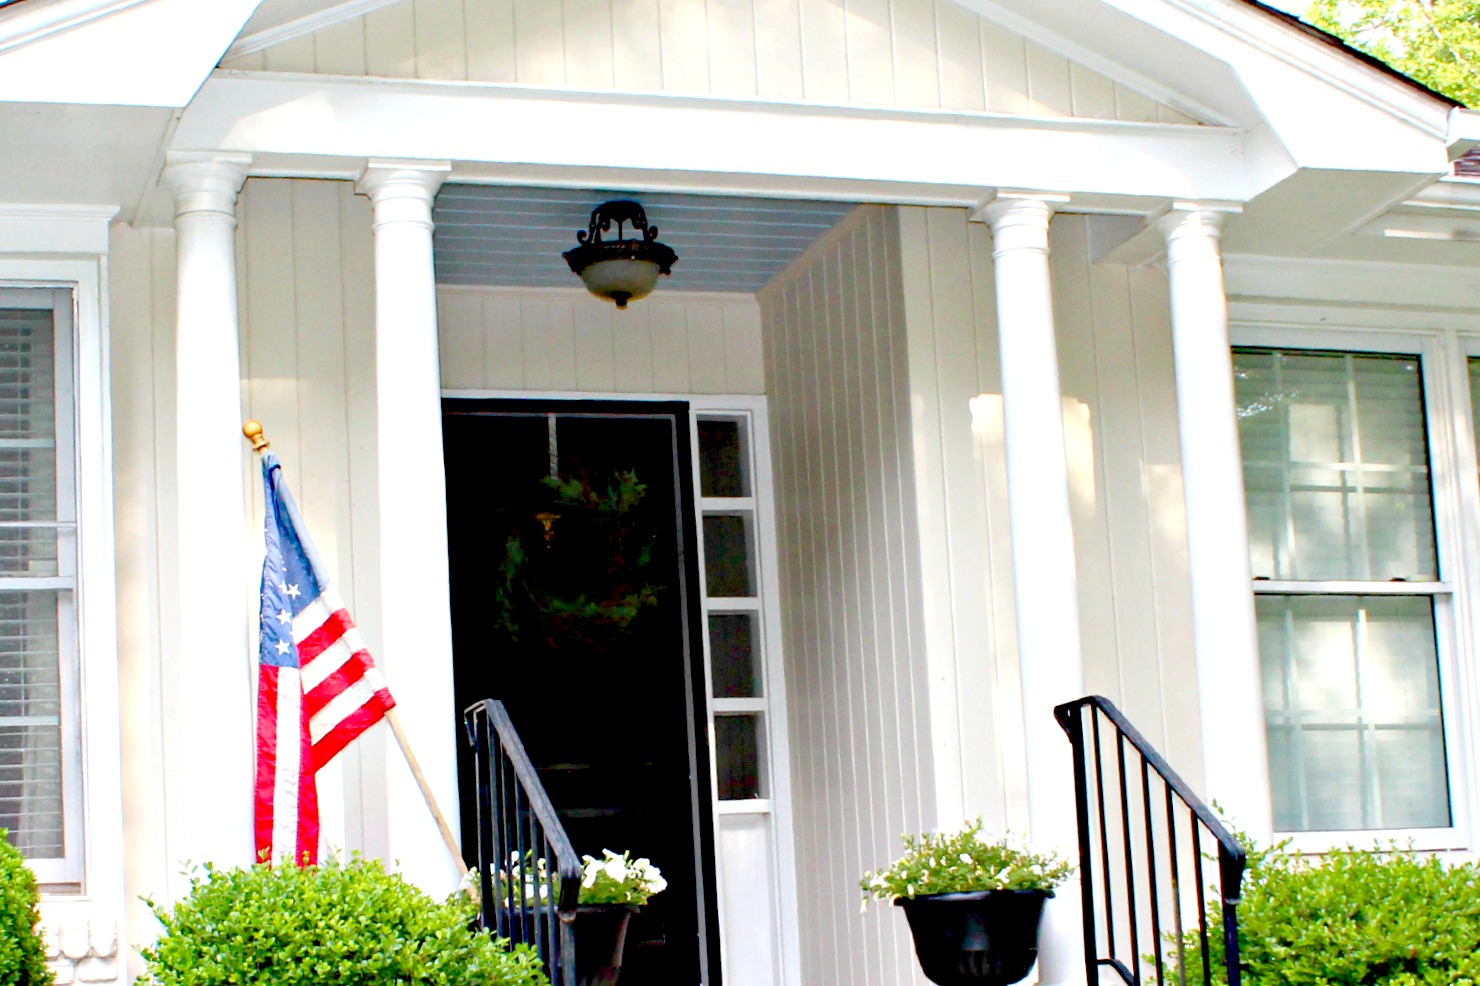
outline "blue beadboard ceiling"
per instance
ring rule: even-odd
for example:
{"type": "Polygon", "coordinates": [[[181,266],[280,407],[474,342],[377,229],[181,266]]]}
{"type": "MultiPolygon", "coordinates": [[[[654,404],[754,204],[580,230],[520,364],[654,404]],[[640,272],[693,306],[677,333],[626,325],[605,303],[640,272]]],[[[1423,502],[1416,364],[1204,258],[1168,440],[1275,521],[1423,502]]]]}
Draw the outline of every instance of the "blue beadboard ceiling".
{"type": "Polygon", "coordinates": [[[601,191],[449,184],[439,193],[434,210],[437,282],[455,285],[577,287],[580,283],[560,254],[577,245],[576,232],[588,227],[591,210],[606,200],[626,198],[641,202],[661,241],[674,249],[681,258],[660,288],[704,292],[756,292],[838,222],[854,205],[846,203],[667,194],[638,194],[612,190],[601,191]]]}

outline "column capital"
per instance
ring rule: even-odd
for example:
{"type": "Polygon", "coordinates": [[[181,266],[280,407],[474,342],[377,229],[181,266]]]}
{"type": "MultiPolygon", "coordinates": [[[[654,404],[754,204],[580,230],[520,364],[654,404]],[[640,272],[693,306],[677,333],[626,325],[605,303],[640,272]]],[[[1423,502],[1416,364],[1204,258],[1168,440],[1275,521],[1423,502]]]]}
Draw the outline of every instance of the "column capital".
{"type": "Polygon", "coordinates": [[[1056,207],[1068,203],[1068,195],[1017,191],[1000,189],[977,207],[971,218],[975,221],[988,223],[992,231],[995,257],[1000,257],[1005,251],[1028,250],[1048,253],[1048,230],[1056,207]]]}
{"type": "Polygon", "coordinates": [[[191,213],[210,212],[224,214],[234,221],[236,200],[247,176],[252,160],[251,155],[201,152],[172,152],[167,157],[161,180],[171,188],[175,201],[177,218],[191,213]]]}
{"type": "Polygon", "coordinates": [[[431,207],[435,196],[451,170],[451,162],[395,159],[369,159],[356,186],[357,192],[370,198],[373,206],[376,228],[393,223],[411,223],[431,228],[431,207]]]}
{"type": "Polygon", "coordinates": [[[1186,236],[1196,236],[1216,241],[1221,235],[1222,226],[1228,217],[1242,212],[1242,207],[1239,203],[1219,201],[1206,202],[1188,201],[1178,201],[1172,203],[1149,218],[1148,224],[1153,225],[1164,235],[1169,242],[1186,236]]]}

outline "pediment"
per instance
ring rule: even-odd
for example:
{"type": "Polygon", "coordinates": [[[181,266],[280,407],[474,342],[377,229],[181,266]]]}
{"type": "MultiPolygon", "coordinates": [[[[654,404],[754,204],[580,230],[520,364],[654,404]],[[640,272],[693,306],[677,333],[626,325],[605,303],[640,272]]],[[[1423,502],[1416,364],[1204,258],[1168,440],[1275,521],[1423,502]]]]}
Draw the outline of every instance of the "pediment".
{"type": "MultiPolygon", "coordinates": [[[[556,88],[641,91],[729,98],[1182,124],[1203,123],[1188,113],[950,0],[717,0],[352,0],[274,23],[271,0],[221,63],[229,69],[519,84],[556,88]]],[[[274,0],[287,11],[306,0],[274,0]]]]}

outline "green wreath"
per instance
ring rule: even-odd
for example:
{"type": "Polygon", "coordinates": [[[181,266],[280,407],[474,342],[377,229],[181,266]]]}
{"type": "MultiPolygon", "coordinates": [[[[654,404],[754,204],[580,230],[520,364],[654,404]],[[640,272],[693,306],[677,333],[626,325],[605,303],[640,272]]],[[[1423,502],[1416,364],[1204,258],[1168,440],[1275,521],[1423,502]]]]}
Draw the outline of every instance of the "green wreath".
{"type": "Polygon", "coordinates": [[[656,535],[644,533],[641,505],[647,489],[633,470],[619,471],[600,489],[583,469],[578,477],[545,476],[539,481],[547,493],[543,510],[511,518],[493,587],[499,626],[514,640],[529,639],[533,630],[553,648],[570,641],[590,648],[625,633],[644,609],[657,605],[664,586],[651,580],[656,535]]]}

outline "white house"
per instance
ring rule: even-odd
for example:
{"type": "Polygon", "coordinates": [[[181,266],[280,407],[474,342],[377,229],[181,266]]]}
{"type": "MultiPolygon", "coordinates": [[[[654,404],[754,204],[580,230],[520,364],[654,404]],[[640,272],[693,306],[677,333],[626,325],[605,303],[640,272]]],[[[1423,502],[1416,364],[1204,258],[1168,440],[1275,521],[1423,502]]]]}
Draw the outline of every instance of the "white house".
{"type": "MultiPolygon", "coordinates": [[[[589,710],[613,691],[671,725],[647,754],[678,787],[625,785],[650,804],[655,861],[687,880],[666,904],[676,980],[740,986],[885,986],[920,982],[902,919],[883,906],[858,914],[858,876],[892,857],[898,834],[975,817],[1071,848],[1074,794],[1054,704],[1092,692],[1115,700],[1190,781],[1254,834],[1288,833],[1309,849],[1379,834],[1469,854],[1480,839],[1480,460],[1480,183],[1451,165],[1480,139],[1480,118],[1253,0],[0,0],[0,822],[34,862],[60,982],[125,982],[156,925],[139,897],[182,893],[185,862],[251,860],[252,649],[262,493],[241,420],[262,420],[320,549],[386,674],[440,801],[459,813],[459,708],[472,689],[513,679],[589,710]],[[567,655],[536,668],[479,647],[486,571],[502,557],[475,520],[506,486],[542,474],[543,432],[517,457],[519,421],[573,443],[593,460],[642,443],[621,429],[655,421],[678,513],[677,619],[693,632],[642,668],[601,669],[567,655]],[[560,258],[597,204],[636,198],[680,260],[656,292],[621,311],[587,294],[560,258]]],[[[320,774],[326,842],[386,859],[434,893],[450,892],[458,877],[396,748],[377,726],[320,774]]],[[[1052,911],[1039,980],[1083,983],[1070,893],[1052,911]]],[[[647,733],[639,718],[611,730],[614,745],[647,733]]]]}

